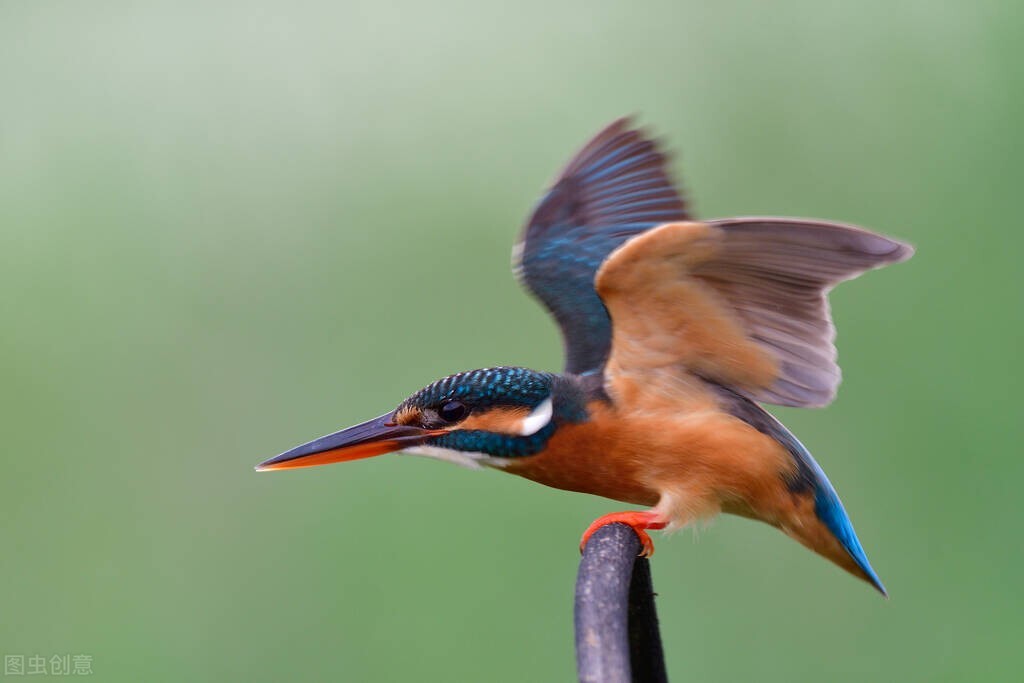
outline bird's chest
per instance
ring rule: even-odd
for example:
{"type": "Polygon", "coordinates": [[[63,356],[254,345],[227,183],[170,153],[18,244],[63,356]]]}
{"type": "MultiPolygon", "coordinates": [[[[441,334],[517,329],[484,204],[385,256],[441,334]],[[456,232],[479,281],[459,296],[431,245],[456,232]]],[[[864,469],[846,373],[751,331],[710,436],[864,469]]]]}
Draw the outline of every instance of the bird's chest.
{"type": "Polygon", "coordinates": [[[717,410],[705,410],[683,415],[634,414],[627,420],[596,419],[590,422],[559,427],[542,453],[522,459],[514,459],[505,467],[507,471],[556,488],[593,494],[629,503],[653,506],[665,495],[682,498],[699,509],[715,509],[734,500],[758,500],[781,486],[780,474],[793,467],[778,444],[741,421],[717,410]]]}
{"type": "Polygon", "coordinates": [[[587,423],[562,425],[549,441],[543,452],[526,458],[510,460],[504,470],[555,488],[592,494],[639,505],[654,505],[660,497],[657,487],[650,484],[647,474],[650,468],[650,445],[623,430],[611,428],[601,422],[593,421],[587,423]]]}

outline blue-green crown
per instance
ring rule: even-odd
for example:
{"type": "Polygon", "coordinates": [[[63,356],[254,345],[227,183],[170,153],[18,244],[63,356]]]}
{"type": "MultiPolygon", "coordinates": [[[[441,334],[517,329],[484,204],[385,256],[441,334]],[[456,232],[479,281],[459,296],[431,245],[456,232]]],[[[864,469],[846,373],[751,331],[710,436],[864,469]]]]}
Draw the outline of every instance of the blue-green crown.
{"type": "Polygon", "coordinates": [[[452,375],[433,383],[409,397],[399,406],[398,411],[410,407],[422,408],[435,407],[449,400],[456,399],[475,409],[484,409],[496,406],[525,406],[533,409],[551,395],[553,375],[519,367],[496,367],[468,371],[452,375]]]}

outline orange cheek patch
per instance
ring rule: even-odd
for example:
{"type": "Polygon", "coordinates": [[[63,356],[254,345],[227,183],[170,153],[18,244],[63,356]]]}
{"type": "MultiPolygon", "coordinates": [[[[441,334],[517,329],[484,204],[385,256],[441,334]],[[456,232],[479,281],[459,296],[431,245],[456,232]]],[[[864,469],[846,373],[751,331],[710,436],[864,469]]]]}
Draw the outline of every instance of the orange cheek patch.
{"type": "Polygon", "coordinates": [[[520,434],[523,419],[528,416],[530,411],[524,408],[506,408],[495,408],[483,413],[471,415],[454,428],[461,430],[475,430],[514,435],[520,434]]]}

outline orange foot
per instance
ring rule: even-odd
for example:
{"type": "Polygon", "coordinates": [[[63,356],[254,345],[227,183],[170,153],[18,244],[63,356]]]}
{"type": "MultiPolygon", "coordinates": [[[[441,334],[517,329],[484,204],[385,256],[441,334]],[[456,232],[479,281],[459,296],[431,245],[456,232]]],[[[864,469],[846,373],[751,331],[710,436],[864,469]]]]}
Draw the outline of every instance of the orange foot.
{"type": "Polygon", "coordinates": [[[631,527],[641,541],[642,549],[640,553],[640,557],[650,557],[654,552],[653,542],[644,529],[663,529],[668,523],[660,519],[658,515],[651,511],[630,511],[606,514],[600,517],[591,524],[583,534],[580,545],[581,554],[590,538],[599,528],[612,523],[620,523],[631,527]]]}

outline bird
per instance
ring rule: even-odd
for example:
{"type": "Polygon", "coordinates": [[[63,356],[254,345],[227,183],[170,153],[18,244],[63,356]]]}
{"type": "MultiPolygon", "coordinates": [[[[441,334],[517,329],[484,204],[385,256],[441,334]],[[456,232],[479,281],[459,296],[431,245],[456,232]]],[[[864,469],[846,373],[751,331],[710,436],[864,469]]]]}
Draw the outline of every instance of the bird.
{"type": "Polygon", "coordinates": [[[699,221],[671,178],[670,157],[659,140],[626,116],[607,125],[574,155],[536,205],[512,253],[516,278],[554,316],[563,336],[565,359],[562,373],[507,366],[468,370],[432,382],[381,416],[300,445],[256,466],[259,471],[291,469],[361,459],[393,452],[422,455],[470,467],[502,470],[557,489],[592,494],[642,508],[610,513],[595,520],[583,534],[580,550],[599,527],[616,522],[632,527],[640,539],[642,556],[655,550],[647,530],[684,528],[726,513],[767,523],[887,595],[833,486],[806,447],[761,404],[822,408],[834,399],[840,379],[828,293],[836,285],[872,269],[911,258],[911,245],[857,226],[822,220],[754,216],[699,221]]]}

